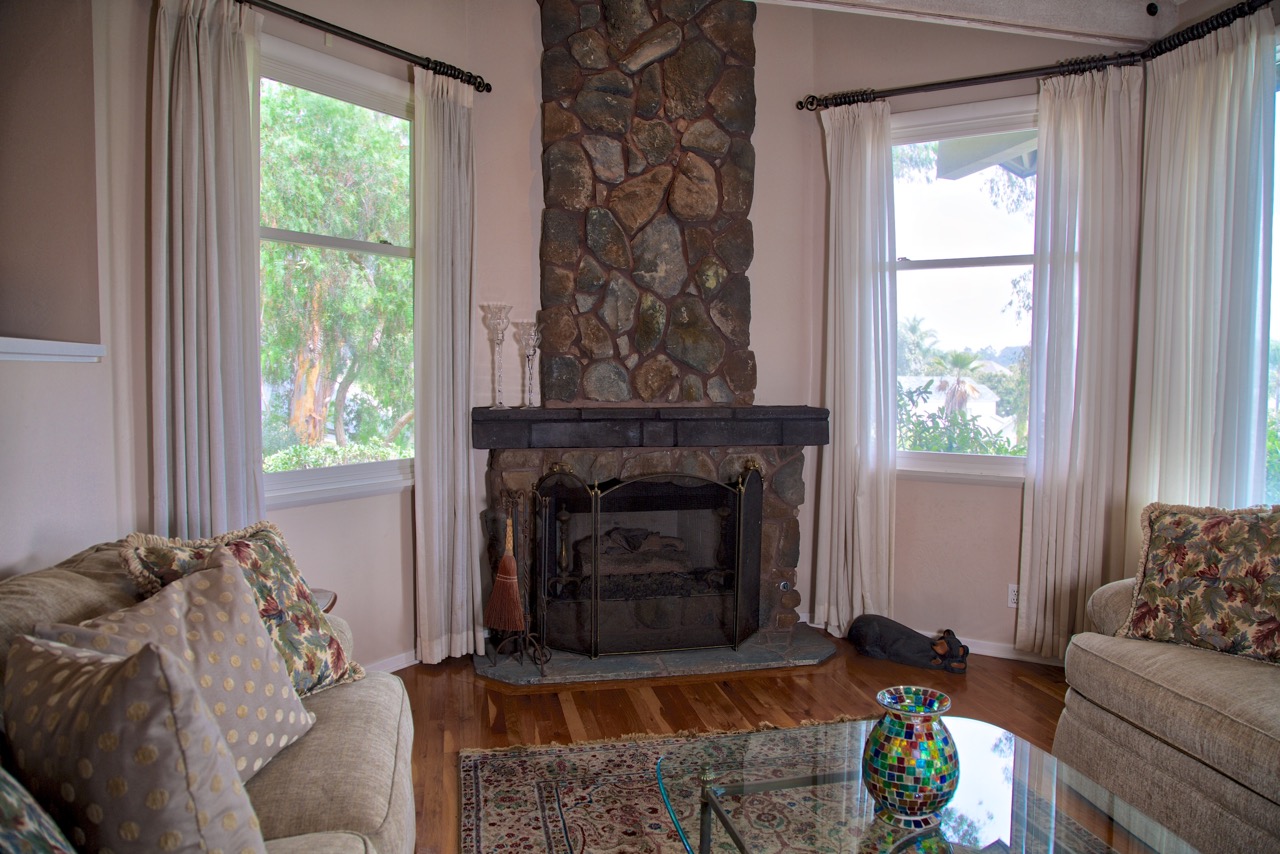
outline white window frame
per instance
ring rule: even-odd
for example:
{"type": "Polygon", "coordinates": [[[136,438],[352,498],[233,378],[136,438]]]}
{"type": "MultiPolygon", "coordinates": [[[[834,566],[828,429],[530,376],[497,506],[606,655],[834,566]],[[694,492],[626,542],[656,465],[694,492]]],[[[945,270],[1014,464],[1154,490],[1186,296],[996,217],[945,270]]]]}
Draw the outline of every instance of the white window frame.
{"type": "MultiPolygon", "coordinates": [[[[340,99],[412,121],[412,89],[409,83],[266,34],[260,37],[260,56],[257,75],[340,99]]],[[[264,474],[268,511],[407,491],[413,484],[413,458],[407,458],[264,474]]],[[[343,250],[367,251],[370,246],[362,241],[306,234],[259,226],[259,237],[343,250]]],[[[378,251],[384,254],[413,258],[412,248],[380,246],[378,251]]],[[[255,86],[255,100],[260,87],[255,86]]]]}
{"type": "MultiPolygon", "coordinates": [[[[951,138],[1027,130],[1037,127],[1037,96],[1029,95],[893,114],[891,118],[891,144],[896,146],[951,138]]],[[[981,483],[1022,482],[1025,476],[1025,457],[897,450],[897,474],[908,479],[981,483]]],[[[897,270],[926,269],[939,264],[930,261],[898,261],[897,270]]],[[[1034,260],[1033,254],[1005,260],[1030,265],[1034,260]]],[[[979,265],[984,259],[973,259],[973,265],[979,265]]]]}

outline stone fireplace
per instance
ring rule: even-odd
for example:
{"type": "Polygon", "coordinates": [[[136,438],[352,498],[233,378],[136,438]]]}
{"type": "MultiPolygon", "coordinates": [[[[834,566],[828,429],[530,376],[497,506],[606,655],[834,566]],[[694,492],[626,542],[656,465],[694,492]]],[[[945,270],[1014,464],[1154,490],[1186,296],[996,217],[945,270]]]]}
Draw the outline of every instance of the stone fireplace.
{"type": "MultiPolygon", "coordinates": [[[[826,444],[829,436],[828,411],[806,406],[614,408],[593,407],[495,410],[477,407],[472,414],[472,445],[490,450],[486,487],[491,507],[496,509],[513,496],[532,510],[531,499],[540,482],[556,472],[568,473],[585,485],[606,485],[650,479],[677,481],[683,476],[714,484],[736,484],[749,472],[758,472],[761,490],[757,544],[750,547],[758,557],[754,570],[759,576],[739,583],[753,594],[748,625],[767,631],[789,631],[798,620],[799,595],[795,588],[800,556],[799,509],[805,498],[803,447],[826,444]]],[[[543,538],[531,550],[548,561],[556,558],[543,538]]],[[[672,501],[657,497],[653,509],[667,508],[672,501]]],[[[536,539],[537,524],[552,525],[546,518],[530,527],[536,539]]],[[[532,570],[554,575],[552,567],[532,570]]]]}
{"type": "Polygon", "coordinates": [[[523,538],[531,553],[529,604],[537,630],[559,636],[564,647],[593,655],[633,648],[736,645],[751,631],[789,632],[798,620],[799,509],[805,498],[803,448],[828,442],[828,411],[806,406],[754,406],[758,370],[750,339],[753,236],[750,218],[755,174],[754,5],[746,0],[540,0],[543,188],[540,253],[541,409],[472,410],[473,446],[491,450],[486,483],[491,510],[526,506],[523,538]],[[751,508],[717,502],[747,480],[760,495],[751,508]],[[625,513],[602,512],[605,495],[628,496],[625,513]],[[725,558],[730,531],[746,561],[725,558]],[[643,493],[651,500],[647,508],[630,500],[643,493]],[[637,637],[619,642],[624,625],[637,637]],[[610,633],[589,625],[604,618],[610,633]]]}

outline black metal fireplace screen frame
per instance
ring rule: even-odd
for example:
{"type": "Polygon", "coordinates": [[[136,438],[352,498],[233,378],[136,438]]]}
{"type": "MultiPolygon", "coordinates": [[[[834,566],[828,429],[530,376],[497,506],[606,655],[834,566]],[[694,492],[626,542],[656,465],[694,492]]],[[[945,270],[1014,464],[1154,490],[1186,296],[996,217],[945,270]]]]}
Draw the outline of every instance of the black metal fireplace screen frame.
{"type": "MultiPolygon", "coordinates": [[[[694,475],[672,472],[590,484],[562,465],[556,464],[536,485],[532,495],[535,513],[532,578],[535,628],[547,646],[591,656],[671,651],[724,647],[736,648],[759,628],[760,570],[763,488],[760,469],[749,463],[735,482],[725,483],[694,475]],[[601,517],[611,513],[625,513],[637,499],[627,497],[627,493],[646,483],[676,485],[694,504],[723,489],[731,498],[734,547],[731,626],[720,626],[724,640],[706,640],[637,649],[601,649],[602,586],[601,517]],[[548,601],[548,580],[562,578],[572,545],[561,529],[570,513],[591,514],[591,594],[588,601],[588,643],[576,645],[554,635],[550,613],[559,603],[548,601]]],[[[714,509],[706,506],[687,509],[714,509]]]]}

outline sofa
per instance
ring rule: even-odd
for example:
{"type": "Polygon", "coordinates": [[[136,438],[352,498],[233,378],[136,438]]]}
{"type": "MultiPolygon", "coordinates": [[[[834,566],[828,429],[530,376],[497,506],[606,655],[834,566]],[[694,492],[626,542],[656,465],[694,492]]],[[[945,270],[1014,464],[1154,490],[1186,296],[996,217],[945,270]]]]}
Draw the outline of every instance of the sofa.
{"type": "MultiPolygon", "coordinates": [[[[300,698],[296,729],[306,730],[268,759],[246,780],[233,782],[248,798],[262,839],[235,850],[264,850],[273,854],[398,854],[415,850],[415,815],[411,769],[413,726],[405,685],[392,674],[361,671],[353,662],[346,678],[300,698]]],[[[21,652],[33,649],[29,636],[38,626],[62,625],[69,641],[84,621],[103,621],[147,604],[147,591],[140,590],[122,555],[127,543],[123,540],[94,546],[49,568],[0,580],[0,671],[21,652]]],[[[336,615],[327,615],[327,627],[333,632],[327,646],[349,658],[353,647],[349,625],[336,615]]],[[[21,778],[12,744],[5,744],[4,765],[8,779],[21,778]]],[[[228,658],[238,661],[230,630],[210,633],[217,641],[225,637],[228,658]]],[[[157,847],[191,850],[201,847],[173,836],[157,847]]],[[[22,682],[22,674],[5,672],[5,692],[14,692],[22,682]]],[[[147,850],[146,827],[128,828],[142,850],[147,850]]],[[[265,675],[250,691],[274,694],[265,675]]],[[[87,757],[80,757],[78,766],[87,778],[92,771],[87,757]]],[[[242,628],[257,631],[257,621],[241,615],[242,628]]],[[[71,845],[80,848],[64,822],[60,822],[71,845]]],[[[174,660],[166,654],[157,664],[162,670],[174,660]]],[[[236,632],[236,642],[245,645],[246,632],[236,632]]],[[[284,675],[280,698],[289,688],[288,675],[284,675]]],[[[128,724],[113,733],[127,739],[128,724]]],[[[121,789],[135,780],[124,778],[117,782],[121,789]]],[[[248,594],[241,595],[251,606],[257,604],[248,594]]],[[[233,747],[246,746],[256,733],[233,747]]],[[[33,715],[38,730],[44,717],[33,715]]],[[[110,807],[102,825],[111,824],[110,807]]],[[[11,738],[13,721],[4,721],[11,738]]],[[[96,722],[78,722],[83,730],[96,722]]],[[[216,616],[226,618],[219,603],[216,616]]],[[[52,649],[54,641],[37,641],[52,649]]],[[[102,809],[91,816],[98,822],[102,809]]],[[[64,798],[71,795],[64,782],[64,798]]]]}
{"type": "MultiPolygon", "coordinates": [[[[1233,565],[1231,551],[1245,541],[1242,518],[1211,515],[1212,508],[1176,508],[1163,512],[1155,505],[1144,512],[1143,574],[1099,587],[1088,600],[1088,614],[1097,631],[1074,635],[1065,654],[1065,677],[1069,686],[1052,749],[1058,759],[1161,824],[1203,853],[1280,851],[1280,667],[1262,657],[1216,651],[1205,632],[1190,630],[1150,604],[1162,591],[1186,594],[1208,577],[1210,588],[1225,590],[1229,606],[1220,613],[1262,620],[1274,626],[1274,608],[1279,588],[1275,580],[1246,587],[1258,593],[1252,606],[1231,585],[1231,566],[1242,565],[1255,581],[1269,562],[1267,545],[1233,565]],[[1190,566],[1190,573],[1167,575],[1162,583],[1151,570],[1165,553],[1190,566]],[[1234,533],[1222,535],[1223,548],[1205,560],[1196,553],[1217,535],[1210,526],[1235,525],[1234,533]],[[1211,520],[1202,531],[1183,534],[1185,519],[1211,520]]],[[[1240,644],[1224,647],[1238,653],[1240,644]]]]}

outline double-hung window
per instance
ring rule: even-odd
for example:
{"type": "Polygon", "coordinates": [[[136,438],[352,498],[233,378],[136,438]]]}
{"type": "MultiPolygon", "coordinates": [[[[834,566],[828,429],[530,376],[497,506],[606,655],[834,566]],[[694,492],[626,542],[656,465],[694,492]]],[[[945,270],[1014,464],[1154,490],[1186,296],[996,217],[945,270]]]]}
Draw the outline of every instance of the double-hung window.
{"type": "Polygon", "coordinates": [[[894,117],[893,144],[897,298],[897,397],[899,470],[1020,478],[1026,451],[1036,160],[1035,97],[1027,97],[899,114],[894,117]]]}
{"type": "Polygon", "coordinates": [[[413,451],[414,384],[411,94],[407,83],[265,36],[259,83],[260,178],[261,398],[263,457],[270,507],[385,491],[408,482],[413,451]]]}

